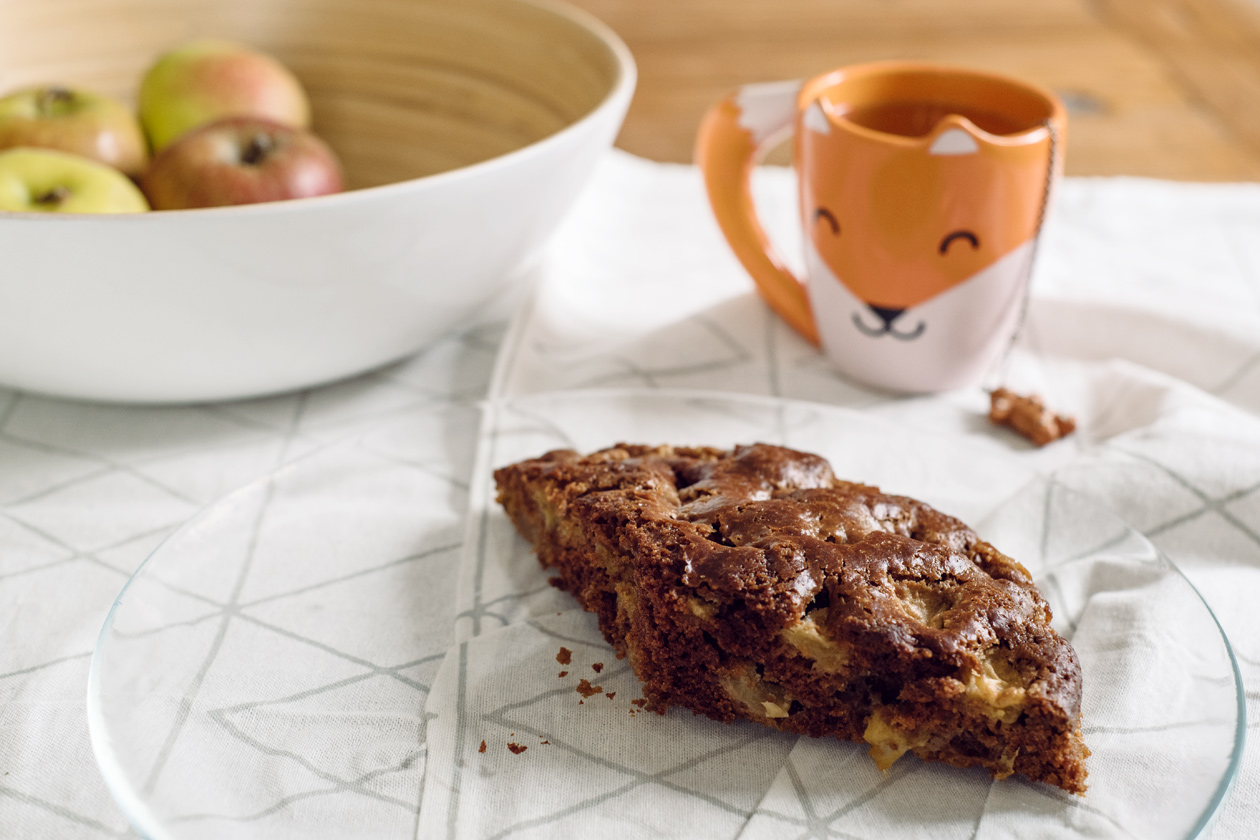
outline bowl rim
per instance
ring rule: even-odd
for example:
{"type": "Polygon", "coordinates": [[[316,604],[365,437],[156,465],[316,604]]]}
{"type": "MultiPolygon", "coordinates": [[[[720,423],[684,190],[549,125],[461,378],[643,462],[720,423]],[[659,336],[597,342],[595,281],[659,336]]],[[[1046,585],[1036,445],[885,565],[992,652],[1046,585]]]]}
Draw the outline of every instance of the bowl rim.
{"type": "Polygon", "coordinates": [[[631,51],[615,30],[591,13],[564,0],[506,0],[512,3],[538,8],[575,23],[609,49],[615,59],[616,75],[606,94],[582,116],[549,135],[507,152],[478,162],[431,174],[396,182],[320,196],[227,206],[173,210],[151,210],[135,213],[76,213],[28,211],[0,211],[0,221],[51,221],[89,220],[117,224],[153,223],[145,220],[200,217],[206,214],[254,216],[285,212],[314,206],[349,205],[384,195],[400,194],[438,184],[476,177],[513,164],[524,157],[540,154],[551,147],[564,143],[569,136],[583,130],[609,110],[621,108],[623,98],[627,106],[637,83],[637,66],[631,51]]]}

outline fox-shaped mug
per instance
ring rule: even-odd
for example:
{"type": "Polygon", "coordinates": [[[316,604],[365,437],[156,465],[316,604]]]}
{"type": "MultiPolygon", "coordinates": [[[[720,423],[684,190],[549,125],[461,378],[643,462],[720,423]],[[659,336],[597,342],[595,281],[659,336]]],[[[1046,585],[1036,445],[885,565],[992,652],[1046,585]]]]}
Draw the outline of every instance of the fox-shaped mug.
{"type": "Polygon", "coordinates": [[[1061,171],[1066,112],[1052,92],[997,74],[917,63],[885,62],[840,69],[809,80],[746,86],[708,111],[695,149],[715,215],[730,245],[771,307],[805,338],[820,346],[842,373],[867,384],[899,392],[936,392],[977,382],[1008,349],[1020,325],[1036,242],[1054,183],[1061,171]],[[788,271],[759,225],[749,191],[749,177],[758,156],[792,130],[805,246],[805,283],[788,271]]]}

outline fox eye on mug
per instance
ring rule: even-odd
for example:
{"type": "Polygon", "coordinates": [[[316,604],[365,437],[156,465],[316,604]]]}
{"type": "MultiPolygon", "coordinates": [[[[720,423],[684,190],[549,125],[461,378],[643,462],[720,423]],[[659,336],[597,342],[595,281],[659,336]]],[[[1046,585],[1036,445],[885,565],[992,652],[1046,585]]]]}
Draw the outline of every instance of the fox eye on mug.
{"type": "Polygon", "coordinates": [[[818,207],[814,213],[814,222],[816,223],[821,219],[825,219],[831,229],[833,235],[839,235],[840,231],[840,226],[837,219],[831,211],[823,207],[818,207]]]}
{"type": "Polygon", "coordinates": [[[939,253],[943,255],[947,253],[950,246],[955,240],[962,239],[966,240],[970,243],[972,250],[979,249],[979,241],[977,236],[972,232],[965,230],[957,230],[946,235],[942,240],[939,246],[939,253]]]}

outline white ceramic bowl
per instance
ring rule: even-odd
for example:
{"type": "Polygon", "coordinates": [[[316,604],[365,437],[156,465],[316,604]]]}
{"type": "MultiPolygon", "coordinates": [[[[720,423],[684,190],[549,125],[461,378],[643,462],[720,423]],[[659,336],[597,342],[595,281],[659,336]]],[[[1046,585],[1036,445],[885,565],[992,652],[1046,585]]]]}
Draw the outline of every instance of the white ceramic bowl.
{"type": "Polygon", "coordinates": [[[401,358],[448,332],[503,290],[550,234],[617,133],[633,91],[636,67],[625,45],[599,21],[566,5],[530,0],[43,0],[0,4],[0,90],[49,81],[87,87],[131,99],[143,70],[157,54],[194,37],[216,36],[246,43],[276,55],[304,81],[313,102],[315,129],[341,155],[351,191],[336,196],[240,207],[111,216],[0,213],[0,384],[48,394],[109,401],[178,402],[248,397],[331,381],[401,358]]]}

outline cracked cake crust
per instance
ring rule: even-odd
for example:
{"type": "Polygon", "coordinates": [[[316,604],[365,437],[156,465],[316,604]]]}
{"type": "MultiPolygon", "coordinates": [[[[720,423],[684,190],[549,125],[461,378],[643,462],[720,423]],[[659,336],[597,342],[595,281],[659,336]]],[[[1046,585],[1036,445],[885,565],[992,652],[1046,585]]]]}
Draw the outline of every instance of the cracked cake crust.
{"type": "Polygon", "coordinates": [[[661,712],[673,704],[724,722],[744,718],[789,732],[864,742],[880,769],[886,769],[906,752],[961,767],[981,766],[997,779],[1015,773],[1083,794],[1088,750],[1080,736],[1081,672],[1074,650],[1050,626],[1051,612],[1025,568],[982,540],[968,526],[920,502],[835,478],[828,463],[818,456],[763,444],[722,449],[621,444],[586,456],[563,449],[495,471],[499,498],[518,531],[535,546],[540,562],[558,574],[552,580],[598,616],[600,628],[620,657],[628,657],[652,707],[661,712]]]}

